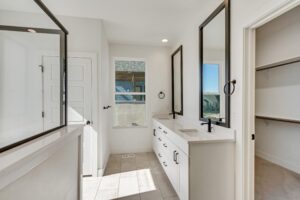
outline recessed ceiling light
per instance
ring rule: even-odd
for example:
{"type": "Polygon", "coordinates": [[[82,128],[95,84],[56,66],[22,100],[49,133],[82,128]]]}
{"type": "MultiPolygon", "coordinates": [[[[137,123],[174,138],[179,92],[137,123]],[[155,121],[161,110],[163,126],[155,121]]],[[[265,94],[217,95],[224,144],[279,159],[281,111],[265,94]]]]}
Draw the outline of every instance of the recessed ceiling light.
{"type": "Polygon", "coordinates": [[[33,33],[37,33],[36,30],[32,29],[27,29],[28,32],[33,33]]]}
{"type": "Polygon", "coordinates": [[[168,41],[168,39],[162,39],[162,43],[167,43],[168,41]]]}

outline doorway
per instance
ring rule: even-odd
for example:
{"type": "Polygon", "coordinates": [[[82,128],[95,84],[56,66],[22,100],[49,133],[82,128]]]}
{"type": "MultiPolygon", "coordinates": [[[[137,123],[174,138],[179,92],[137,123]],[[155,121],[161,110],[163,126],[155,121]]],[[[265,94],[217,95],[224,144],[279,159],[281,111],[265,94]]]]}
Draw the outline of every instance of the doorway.
{"type": "Polygon", "coordinates": [[[269,13],[245,29],[245,87],[244,106],[245,112],[244,119],[246,139],[245,146],[245,174],[246,198],[249,200],[300,199],[300,157],[298,148],[300,139],[300,112],[298,104],[294,103],[300,101],[300,83],[299,79],[300,71],[300,50],[292,49],[296,46],[292,39],[294,34],[300,35],[300,24],[296,25],[300,19],[299,10],[299,0],[286,3],[276,10],[269,13]]]}
{"type": "MultiPolygon", "coordinates": [[[[96,94],[97,90],[96,55],[83,53],[71,53],[68,57],[68,111],[67,115],[68,121],[68,125],[85,124],[84,130],[82,148],[82,176],[97,176],[97,116],[96,112],[97,104],[96,94]]],[[[42,56],[42,64],[44,68],[43,79],[43,94],[45,101],[54,102],[59,100],[58,98],[52,95],[54,90],[60,87],[52,83],[55,78],[54,74],[58,69],[59,57],[47,54],[48,55],[42,56]]],[[[54,123],[52,119],[54,119],[58,112],[56,107],[50,105],[57,105],[54,103],[47,103],[48,106],[44,106],[44,126],[49,126],[54,123]]]]}

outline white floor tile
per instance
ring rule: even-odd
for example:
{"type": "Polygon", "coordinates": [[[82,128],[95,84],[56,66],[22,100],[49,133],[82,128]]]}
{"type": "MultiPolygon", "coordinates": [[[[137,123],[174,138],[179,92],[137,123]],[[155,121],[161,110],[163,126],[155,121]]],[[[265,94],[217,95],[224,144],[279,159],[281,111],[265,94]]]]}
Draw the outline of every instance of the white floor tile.
{"type": "Polygon", "coordinates": [[[136,173],[131,173],[123,176],[121,175],[119,188],[119,192],[118,197],[133,196],[131,195],[139,194],[139,190],[138,181],[136,173]]]}
{"type": "Polygon", "coordinates": [[[118,189],[119,185],[120,178],[120,174],[112,174],[114,175],[110,175],[102,177],[102,178],[99,189],[102,190],[109,190],[118,189]]]}
{"type": "Polygon", "coordinates": [[[98,190],[97,195],[95,199],[96,200],[109,200],[116,199],[118,196],[118,189],[109,189],[107,190],[98,190]]]}

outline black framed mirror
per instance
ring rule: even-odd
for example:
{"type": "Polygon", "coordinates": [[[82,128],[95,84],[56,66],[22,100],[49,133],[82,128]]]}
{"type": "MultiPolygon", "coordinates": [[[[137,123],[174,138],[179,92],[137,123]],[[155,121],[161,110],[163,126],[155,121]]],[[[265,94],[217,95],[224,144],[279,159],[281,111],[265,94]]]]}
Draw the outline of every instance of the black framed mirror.
{"type": "Polygon", "coordinates": [[[173,117],[175,120],[175,115],[183,115],[183,46],[181,45],[171,56],[172,76],[172,111],[173,117]]]}
{"type": "Polygon", "coordinates": [[[61,128],[67,125],[67,38],[68,32],[41,0],[26,0],[21,4],[17,4],[13,1],[9,1],[5,0],[0,2],[0,12],[1,16],[0,23],[0,74],[5,74],[5,76],[0,76],[1,87],[0,88],[0,153],[11,149],[61,128]],[[26,4],[26,9],[21,6],[26,4]]]}
{"type": "Polygon", "coordinates": [[[200,121],[207,121],[211,118],[212,123],[218,125],[230,128],[230,94],[231,90],[230,73],[230,4],[229,0],[225,0],[199,27],[199,42],[200,80],[200,121]]]}

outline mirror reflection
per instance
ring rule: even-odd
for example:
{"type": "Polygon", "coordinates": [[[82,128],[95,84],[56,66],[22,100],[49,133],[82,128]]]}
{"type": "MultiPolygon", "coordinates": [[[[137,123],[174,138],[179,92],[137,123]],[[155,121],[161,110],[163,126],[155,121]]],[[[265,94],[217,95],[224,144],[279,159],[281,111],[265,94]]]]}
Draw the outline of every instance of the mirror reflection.
{"type": "Polygon", "coordinates": [[[215,120],[222,121],[225,119],[225,95],[223,92],[223,87],[225,83],[224,77],[225,73],[225,11],[223,10],[203,29],[203,103],[203,118],[210,118],[215,120]]]}
{"type": "Polygon", "coordinates": [[[183,53],[183,49],[181,45],[172,55],[172,79],[173,83],[172,84],[173,98],[172,102],[173,104],[173,114],[183,115],[183,82],[182,78],[183,62],[182,57],[183,53]]]}

